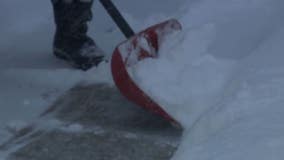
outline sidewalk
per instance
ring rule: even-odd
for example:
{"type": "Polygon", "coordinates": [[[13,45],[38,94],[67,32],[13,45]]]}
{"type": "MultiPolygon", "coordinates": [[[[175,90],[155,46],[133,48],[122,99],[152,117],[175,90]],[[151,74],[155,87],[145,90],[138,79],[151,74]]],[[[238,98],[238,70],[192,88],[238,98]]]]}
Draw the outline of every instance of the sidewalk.
{"type": "Polygon", "coordinates": [[[166,160],[170,159],[176,150],[181,136],[181,130],[175,128],[162,119],[145,111],[139,107],[128,102],[115,88],[103,85],[79,86],[72,89],[66,94],[59,98],[46,114],[40,119],[50,119],[55,118],[60,121],[60,125],[52,129],[43,129],[39,126],[35,125],[30,133],[20,136],[15,139],[8,143],[15,143],[20,142],[23,146],[11,155],[9,160],[71,160],[127,160],[166,160]]]}

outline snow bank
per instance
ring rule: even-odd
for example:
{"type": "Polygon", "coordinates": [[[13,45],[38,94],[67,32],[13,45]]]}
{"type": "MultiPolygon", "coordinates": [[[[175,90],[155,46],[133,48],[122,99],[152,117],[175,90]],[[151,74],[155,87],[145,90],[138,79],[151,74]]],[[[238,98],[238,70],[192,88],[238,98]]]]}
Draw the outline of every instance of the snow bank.
{"type": "Polygon", "coordinates": [[[281,53],[284,49],[283,44],[284,37],[283,32],[278,30],[283,29],[283,1],[275,0],[250,1],[246,0],[237,1],[233,0],[207,0],[194,3],[191,7],[183,10],[179,19],[183,25],[183,31],[177,35],[169,36],[159,52],[159,59],[149,59],[139,62],[130,72],[138,85],[186,128],[181,146],[173,159],[177,160],[212,159],[282,159],[284,155],[281,151],[284,145],[283,137],[284,128],[282,124],[284,120],[281,116],[283,112],[283,82],[283,57],[281,53]]]}

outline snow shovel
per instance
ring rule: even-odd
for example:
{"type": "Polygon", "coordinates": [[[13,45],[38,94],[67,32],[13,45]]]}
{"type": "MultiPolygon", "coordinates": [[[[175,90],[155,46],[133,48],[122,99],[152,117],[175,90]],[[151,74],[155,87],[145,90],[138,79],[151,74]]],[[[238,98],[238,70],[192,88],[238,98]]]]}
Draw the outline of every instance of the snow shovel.
{"type": "Polygon", "coordinates": [[[127,39],[116,47],[113,53],[111,61],[111,68],[114,81],[116,85],[122,94],[131,101],[151,112],[161,116],[172,123],[179,126],[179,123],[172,117],[160,106],[139,88],[137,84],[133,81],[127,70],[134,66],[137,62],[146,58],[157,58],[159,55],[158,51],[160,45],[165,37],[171,33],[181,30],[181,24],[177,20],[173,19],[168,20],[150,27],[136,34],[134,32],[111,1],[112,0],[100,0],[101,3],[115,22],[127,39]]]}

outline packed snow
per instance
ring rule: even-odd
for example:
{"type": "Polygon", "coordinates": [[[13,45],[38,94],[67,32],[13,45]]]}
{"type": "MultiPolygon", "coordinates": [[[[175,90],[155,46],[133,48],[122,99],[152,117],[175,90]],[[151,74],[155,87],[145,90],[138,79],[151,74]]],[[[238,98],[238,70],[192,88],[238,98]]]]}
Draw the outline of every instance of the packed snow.
{"type": "MultiPolygon", "coordinates": [[[[170,35],[161,45],[158,59],[149,58],[139,62],[131,69],[131,73],[136,83],[172,116],[181,123],[185,130],[181,144],[172,160],[221,160],[282,159],[284,155],[284,117],[283,100],[284,88],[284,57],[282,53],[284,49],[284,0],[178,0],[134,1],[121,0],[121,3],[115,2],[133,28],[138,31],[148,26],[173,17],[179,20],[183,27],[181,32],[170,35]]],[[[32,121],[61,95],[76,84],[103,83],[113,84],[108,63],[101,64],[98,68],[94,68],[87,72],[75,70],[52,56],[51,47],[54,30],[52,10],[50,2],[33,0],[26,2],[14,0],[0,2],[1,35],[0,42],[0,107],[0,143],[6,140],[12,133],[7,128],[17,130],[27,125],[32,121]]],[[[106,53],[109,58],[114,47],[124,39],[122,35],[97,1],[94,5],[94,20],[90,24],[90,33],[106,53]]],[[[73,132],[82,131],[82,126],[75,124],[64,129],[73,132]]]]}

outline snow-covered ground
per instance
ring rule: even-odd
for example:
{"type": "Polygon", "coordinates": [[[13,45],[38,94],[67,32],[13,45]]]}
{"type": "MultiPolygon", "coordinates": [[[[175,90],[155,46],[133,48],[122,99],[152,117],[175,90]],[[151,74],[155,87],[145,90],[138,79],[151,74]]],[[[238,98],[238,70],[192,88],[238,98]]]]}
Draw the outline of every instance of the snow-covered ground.
{"type": "MultiPolygon", "coordinates": [[[[24,127],[36,119],[36,117],[54,102],[58,97],[77,84],[104,82],[105,83],[113,84],[108,64],[103,64],[98,67],[85,72],[72,69],[62,61],[56,59],[52,54],[52,41],[55,28],[53,21],[53,17],[52,8],[50,0],[45,1],[31,0],[27,2],[18,0],[0,1],[0,19],[1,23],[0,28],[0,89],[0,143],[4,142],[12,135],[11,131],[15,131],[24,127]]],[[[159,6],[164,0],[157,1],[158,3],[154,4],[149,0],[137,3],[136,1],[120,0],[122,1],[116,2],[117,6],[124,14],[136,32],[147,26],[155,23],[164,19],[175,12],[180,5],[173,7],[170,5],[163,7],[159,6]],[[150,12],[145,13],[145,9],[150,12]]],[[[90,34],[98,44],[106,53],[109,58],[115,46],[125,39],[102,7],[96,0],[93,7],[94,20],[90,22],[89,29],[90,34]]],[[[170,3],[173,3],[169,0],[165,1],[170,3]]],[[[175,2],[181,3],[182,0],[175,2]]]]}
{"type": "MultiPolygon", "coordinates": [[[[121,0],[114,1],[123,12],[133,28],[137,31],[171,17],[179,19],[183,26],[183,31],[168,38],[162,46],[159,59],[148,59],[137,64],[133,74],[139,85],[184,126],[185,130],[181,144],[173,160],[242,159],[282,159],[284,146],[284,120],[283,115],[284,95],[284,57],[282,53],[284,49],[284,0],[177,0],[135,1],[121,0]]],[[[44,1],[31,0],[27,2],[16,0],[0,1],[0,18],[1,22],[0,31],[0,90],[0,143],[9,137],[10,133],[4,128],[9,127],[13,128],[22,126],[34,119],[60,95],[70,88],[79,83],[90,83],[103,82],[112,84],[108,64],[104,64],[87,72],[70,69],[67,65],[53,57],[51,53],[52,38],[54,31],[51,5],[49,1],[44,1]]],[[[97,1],[94,6],[94,19],[90,25],[90,33],[110,57],[112,49],[124,38],[97,1]]]]}
{"type": "Polygon", "coordinates": [[[254,1],[243,0],[239,1],[217,0],[204,0],[186,9],[179,18],[183,26],[183,32],[170,37],[167,43],[163,43],[159,60],[152,59],[141,61],[133,70],[137,83],[185,127],[184,137],[180,147],[173,159],[178,160],[198,159],[202,160],[213,159],[224,160],[231,159],[282,159],[284,155],[282,151],[284,146],[283,106],[284,68],[283,62],[284,22],[283,1],[272,0],[254,1]]]}

